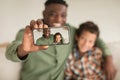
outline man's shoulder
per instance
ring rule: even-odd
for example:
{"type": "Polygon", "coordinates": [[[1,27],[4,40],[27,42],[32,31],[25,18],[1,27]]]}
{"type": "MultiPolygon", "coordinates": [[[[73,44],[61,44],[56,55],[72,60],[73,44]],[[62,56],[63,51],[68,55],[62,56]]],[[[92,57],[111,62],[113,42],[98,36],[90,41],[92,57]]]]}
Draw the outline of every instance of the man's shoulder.
{"type": "Polygon", "coordinates": [[[72,25],[68,23],[66,23],[65,26],[75,29],[76,29],[75,26],[72,25]]]}
{"type": "Polygon", "coordinates": [[[25,28],[22,28],[18,30],[18,33],[21,33],[25,31],[25,28]]]}
{"type": "Polygon", "coordinates": [[[74,33],[76,29],[76,27],[68,23],[66,23],[65,26],[69,27],[71,32],[73,32],[74,33]]]}
{"type": "Polygon", "coordinates": [[[43,36],[37,39],[38,40],[43,40],[45,38],[43,36]]]}

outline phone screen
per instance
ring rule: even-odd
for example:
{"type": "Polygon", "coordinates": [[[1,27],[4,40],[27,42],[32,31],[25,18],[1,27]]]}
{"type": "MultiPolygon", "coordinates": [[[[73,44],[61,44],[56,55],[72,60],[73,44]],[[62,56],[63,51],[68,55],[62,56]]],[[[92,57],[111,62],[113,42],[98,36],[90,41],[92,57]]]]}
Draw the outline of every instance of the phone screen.
{"type": "Polygon", "coordinates": [[[34,44],[37,45],[65,45],[70,43],[69,30],[69,28],[67,27],[51,27],[42,29],[41,28],[39,29],[35,29],[33,30],[34,44]]]}

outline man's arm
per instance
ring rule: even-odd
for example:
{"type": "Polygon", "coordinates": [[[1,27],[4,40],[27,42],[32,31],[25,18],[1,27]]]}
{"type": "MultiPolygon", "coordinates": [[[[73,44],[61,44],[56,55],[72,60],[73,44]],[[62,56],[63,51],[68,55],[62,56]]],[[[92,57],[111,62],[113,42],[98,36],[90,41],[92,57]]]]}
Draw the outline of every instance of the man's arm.
{"type": "Polygon", "coordinates": [[[22,44],[23,35],[24,31],[24,29],[23,29],[21,30],[17,33],[16,38],[12,43],[7,46],[6,51],[6,58],[8,59],[16,62],[21,61],[21,58],[20,60],[17,54],[17,50],[19,45],[22,44]]]}
{"type": "Polygon", "coordinates": [[[98,40],[97,38],[96,45],[96,46],[100,48],[101,50],[102,48],[103,56],[111,56],[112,55],[110,50],[106,44],[105,44],[103,40],[99,38],[98,40]]]}
{"type": "Polygon", "coordinates": [[[43,27],[48,25],[43,25],[41,22],[40,24],[40,20],[34,21],[33,19],[30,23],[30,25],[26,26],[25,30],[19,31],[17,36],[15,40],[16,41],[14,41],[7,47],[6,52],[6,57],[11,60],[13,61],[17,61],[24,60],[27,56],[29,54],[33,52],[35,52],[39,50],[43,50],[48,48],[48,46],[36,46],[34,45],[33,34],[33,29],[37,28],[37,29],[41,27],[42,26],[43,27]],[[39,24],[36,23],[38,23],[39,21],[39,24]]]}
{"type": "Polygon", "coordinates": [[[101,50],[102,48],[104,59],[105,57],[104,61],[105,60],[104,62],[105,70],[107,78],[107,80],[114,80],[116,73],[116,69],[113,63],[113,58],[111,52],[105,43],[99,38],[96,43],[96,46],[100,48],[101,50]]]}

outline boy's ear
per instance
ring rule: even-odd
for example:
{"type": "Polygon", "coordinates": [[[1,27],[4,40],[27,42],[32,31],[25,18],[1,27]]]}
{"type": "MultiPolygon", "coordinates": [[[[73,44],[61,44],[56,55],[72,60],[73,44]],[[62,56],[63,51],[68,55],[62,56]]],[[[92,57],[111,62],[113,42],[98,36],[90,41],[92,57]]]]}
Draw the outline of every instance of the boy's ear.
{"type": "Polygon", "coordinates": [[[75,39],[77,42],[78,40],[78,36],[76,34],[75,39]]]}

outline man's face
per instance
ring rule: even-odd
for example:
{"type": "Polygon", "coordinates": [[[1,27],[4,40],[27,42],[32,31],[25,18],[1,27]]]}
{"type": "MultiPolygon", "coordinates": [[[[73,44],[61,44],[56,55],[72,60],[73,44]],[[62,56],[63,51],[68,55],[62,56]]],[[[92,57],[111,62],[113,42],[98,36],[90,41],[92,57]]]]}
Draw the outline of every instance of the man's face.
{"type": "Polygon", "coordinates": [[[49,28],[45,28],[44,27],[43,32],[45,38],[49,38],[50,36],[50,29],[49,28]]]}
{"type": "Polygon", "coordinates": [[[45,23],[51,27],[60,26],[64,25],[66,22],[67,11],[67,7],[65,5],[59,4],[54,4],[56,3],[48,5],[47,5],[43,13],[43,15],[45,23]]]}

